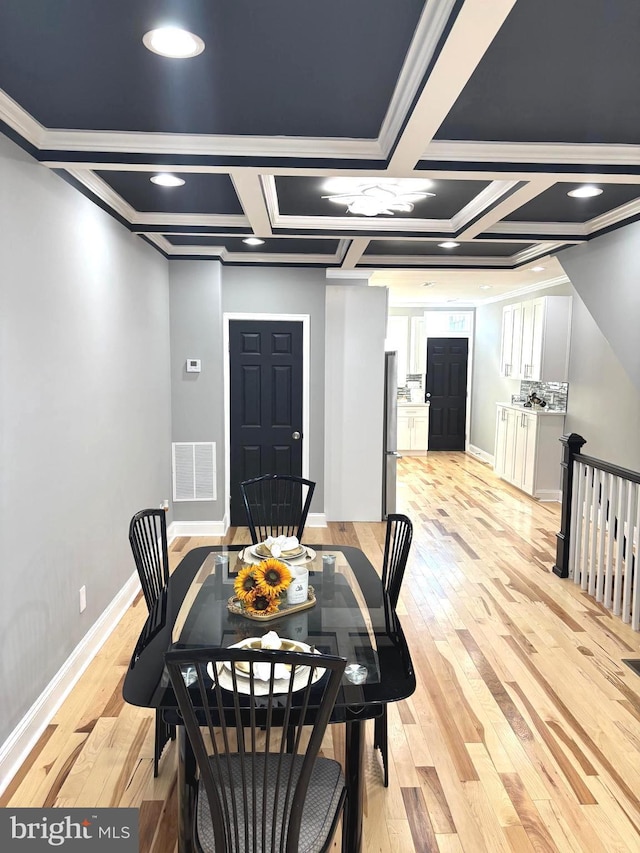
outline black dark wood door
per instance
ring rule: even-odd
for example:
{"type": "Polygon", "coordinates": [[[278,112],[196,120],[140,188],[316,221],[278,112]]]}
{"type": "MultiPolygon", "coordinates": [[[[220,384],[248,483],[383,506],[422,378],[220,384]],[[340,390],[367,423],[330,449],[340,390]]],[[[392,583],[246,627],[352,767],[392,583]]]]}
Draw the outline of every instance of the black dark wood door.
{"type": "Polygon", "coordinates": [[[268,473],[302,475],[302,437],[303,328],[301,322],[290,321],[236,320],[229,323],[230,397],[230,447],[231,525],[246,525],[246,519],[239,488],[240,481],[268,473]]]}
{"type": "Polygon", "coordinates": [[[468,338],[428,338],[427,345],[426,388],[427,398],[430,402],[428,450],[465,450],[465,440],[468,349],[468,338]]]}

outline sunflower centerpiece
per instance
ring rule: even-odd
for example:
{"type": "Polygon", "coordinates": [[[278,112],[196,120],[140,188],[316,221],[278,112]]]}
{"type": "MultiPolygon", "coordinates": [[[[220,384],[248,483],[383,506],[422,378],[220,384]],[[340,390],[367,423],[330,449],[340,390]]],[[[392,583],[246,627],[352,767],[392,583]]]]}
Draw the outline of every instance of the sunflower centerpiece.
{"type": "Polygon", "coordinates": [[[243,610],[253,615],[269,615],[278,611],[282,602],[286,600],[286,591],[292,580],[291,572],[285,563],[274,558],[268,558],[255,565],[248,566],[240,570],[234,582],[234,592],[243,610]]]}

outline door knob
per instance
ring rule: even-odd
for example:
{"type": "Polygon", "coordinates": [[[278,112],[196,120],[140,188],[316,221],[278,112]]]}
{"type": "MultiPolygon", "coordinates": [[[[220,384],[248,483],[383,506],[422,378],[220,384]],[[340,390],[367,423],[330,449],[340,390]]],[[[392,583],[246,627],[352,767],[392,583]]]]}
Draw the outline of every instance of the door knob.
{"type": "Polygon", "coordinates": [[[292,438],[295,440],[299,440],[301,437],[301,433],[298,431],[294,431],[292,434],[292,438]]]}
{"type": "Polygon", "coordinates": [[[429,392],[428,391],[425,395],[426,398],[430,398],[431,397],[431,393],[429,392]]]}

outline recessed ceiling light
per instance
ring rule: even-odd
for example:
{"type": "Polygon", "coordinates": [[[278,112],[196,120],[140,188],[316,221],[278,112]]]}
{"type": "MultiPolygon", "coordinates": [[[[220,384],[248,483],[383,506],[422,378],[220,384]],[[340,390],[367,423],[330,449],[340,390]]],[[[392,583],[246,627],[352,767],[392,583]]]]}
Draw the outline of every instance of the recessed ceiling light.
{"type": "Polygon", "coordinates": [[[452,241],[446,241],[437,245],[441,248],[448,249],[456,248],[460,245],[458,242],[452,241]]]}
{"type": "Polygon", "coordinates": [[[189,58],[197,56],[204,51],[205,47],[203,40],[196,35],[185,30],[175,27],[163,27],[146,32],[143,38],[143,43],[151,52],[170,58],[189,58]]]}
{"type": "Polygon", "coordinates": [[[484,284],[479,286],[480,289],[485,290],[492,289],[492,286],[490,285],[484,284]]]}
{"type": "Polygon", "coordinates": [[[596,196],[602,194],[603,190],[599,187],[592,185],[584,185],[568,192],[567,195],[571,197],[580,198],[587,198],[596,196]]]}
{"type": "Polygon", "coordinates": [[[430,281],[429,281],[422,284],[422,287],[429,288],[436,286],[436,282],[430,281]]]}
{"type": "Polygon", "coordinates": [[[185,184],[184,180],[170,173],[161,173],[151,177],[150,181],[155,184],[165,187],[174,187],[181,186],[185,184]]]}
{"type": "Polygon", "coordinates": [[[254,246],[263,245],[265,241],[260,239],[256,237],[249,237],[243,240],[244,243],[250,246],[254,246]]]}
{"type": "Polygon", "coordinates": [[[459,301],[460,300],[456,298],[452,298],[450,299],[446,299],[447,303],[455,303],[459,301]]]}
{"type": "Polygon", "coordinates": [[[535,272],[539,272],[544,271],[545,267],[541,266],[535,266],[531,268],[531,271],[535,272]]]}

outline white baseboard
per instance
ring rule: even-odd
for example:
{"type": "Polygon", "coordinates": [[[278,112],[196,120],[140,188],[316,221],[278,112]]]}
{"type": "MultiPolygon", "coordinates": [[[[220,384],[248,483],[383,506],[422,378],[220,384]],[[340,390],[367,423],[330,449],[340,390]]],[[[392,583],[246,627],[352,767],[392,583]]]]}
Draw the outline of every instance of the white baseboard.
{"type": "Polygon", "coordinates": [[[470,444],[467,447],[467,452],[471,455],[490,465],[492,468],[494,465],[494,456],[486,452],[480,448],[474,445],[470,444]]]}
{"type": "Polygon", "coordinates": [[[168,542],[173,541],[176,537],[181,536],[220,537],[225,535],[229,526],[226,516],[222,520],[216,521],[173,521],[169,526],[167,532],[168,542]]]}
{"type": "Polygon", "coordinates": [[[27,712],[19,724],[0,747],[0,794],[3,792],[81,676],[117,625],[140,591],[140,582],[137,572],[134,572],[99,618],[90,629],[27,712]]]}
{"type": "Polygon", "coordinates": [[[562,494],[561,490],[537,490],[534,495],[534,498],[542,502],[561,502],[562,498],[562,494]]]}
{"type": "Polygon", "coordinates": [[[327,527],[327,521],[325,513],[309,513],[307,517],[306,527],[327,527]]]}

